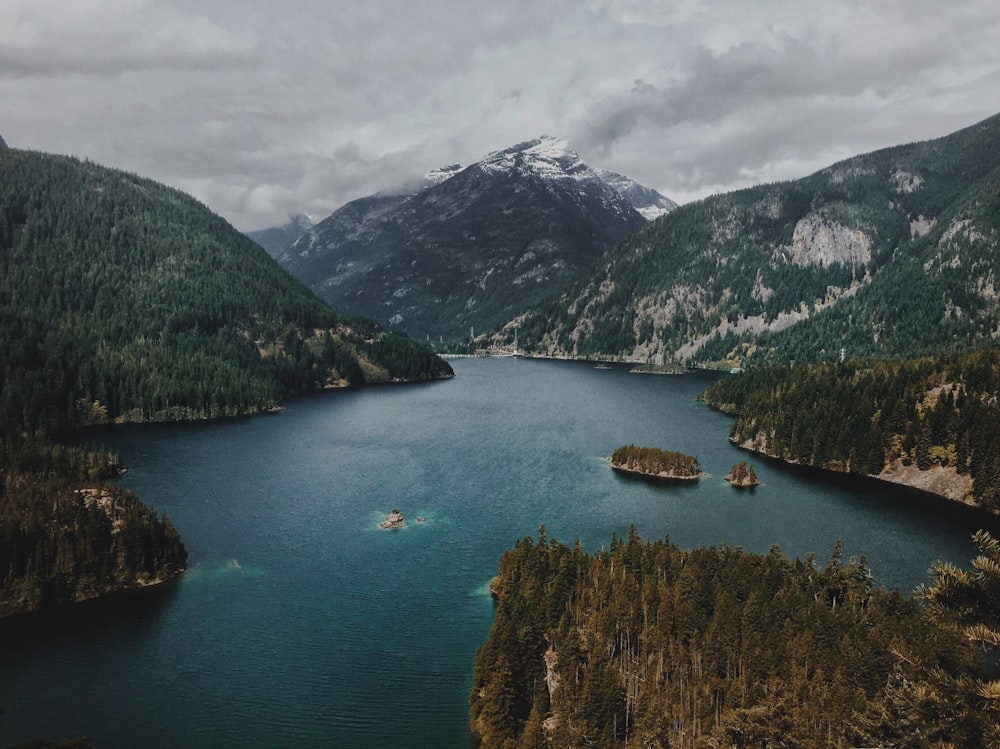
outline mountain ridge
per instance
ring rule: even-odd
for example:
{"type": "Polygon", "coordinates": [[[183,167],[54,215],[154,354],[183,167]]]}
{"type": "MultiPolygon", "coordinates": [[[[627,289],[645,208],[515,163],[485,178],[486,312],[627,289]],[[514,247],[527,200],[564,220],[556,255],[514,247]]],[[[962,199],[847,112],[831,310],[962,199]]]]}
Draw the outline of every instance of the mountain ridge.
{"type": "Polygon", "coordinates": [[[508,322],[492,340],[495,345],[510,345],[517,328],[520,347],[538,355],[592,357],[658,363],[676,359],[694,362],[728,359],[737,366],[752,354],[784,361],[813,361],[837,356],[842,348],[853,356],[902,356],[928,353],[964,340],[991,339],[1000,324],[1000,305],[993,289],[1000,270],[995,186],[1000,178],[1000,119],[999,115],[936,140],[892,147],[844,160],[801,179],[749,188],[684,205],[616,245],[590,270],[548,301],[508,322]]]}
{"type": "MultiPolygon", "coordinates": [[[[469,167],[454,165],[427,174],[424,187],[410,194],[369,196],[350,202],[311,229],[281,255],[279,262],[316,293],[336,306],[419,337],[456,339],[497,324],[552,293],[617,240],[647,223],[635,207],[560,139],[546,136],[493,152],[469,167]]],[[[645,211],[670,210],[674,204],[648,188],[615,174],[619,185],[630,185],[645,211]]]]}

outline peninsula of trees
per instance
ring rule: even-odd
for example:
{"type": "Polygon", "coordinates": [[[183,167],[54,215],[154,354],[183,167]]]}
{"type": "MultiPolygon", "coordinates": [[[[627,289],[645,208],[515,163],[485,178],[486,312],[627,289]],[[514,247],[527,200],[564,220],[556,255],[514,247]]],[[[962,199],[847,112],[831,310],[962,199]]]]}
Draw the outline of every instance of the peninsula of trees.
{"type": "Polygon", "coordinates": [[[789,560],[776,548],[764,556],[729,547],[682,550],[667,541],[643,542],[632,529],[625,539],[613,537],[609,548],[593,554],[546,539],[543,527],[536,542],[526,537],[502,556],[492,587],[496,597],[495,619],[487,642],[477,651],[470,702],[470,725],[478,745],[487,749],[559,749],[583,746],[694,749],[720,747],[990,746],[998,739],[1000,682],[984,682],[979,644],[997,646],[1000,623],[987,591],[999,581],[1000,547],[985,533],[976,534],[982,554],[971,573],[942,565],[920,596],[928,603],[876,587],[863,560],[844,560],[840,543],[824,565],[812,558],[789,560]]]}
{"type": "Polygon", "coordinates": [[[729,439],[745,448],[783,460],[826,469],[867,475],[920,488],[997,513],[1000,505],[1000,350],[984,349],[899,362],[841,362],[808,366],[752,368],[739,375],[722,378],[701,395],[706,404],[735,415],[729,439]]]}
{"type": "Polygon", "coordinates": [[[676,452],[650,447],[639,447],[630,444],[616,449],[610,459],[611,467],[616,470],[655,478],[681,480],[696,480],[704,475],[695,457],[676,452]]]}

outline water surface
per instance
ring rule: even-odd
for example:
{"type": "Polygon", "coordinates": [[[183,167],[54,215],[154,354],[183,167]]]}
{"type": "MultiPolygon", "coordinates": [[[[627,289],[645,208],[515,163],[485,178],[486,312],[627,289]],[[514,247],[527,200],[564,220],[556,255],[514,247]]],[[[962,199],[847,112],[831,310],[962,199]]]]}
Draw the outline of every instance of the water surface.
{"type": "Polygon", "coordinates": [[[468,747],[467,708],[473,654],[488,634],[493,609],[486,588],[502,552],[544,523],[549,536],[595,551],[633,524],[645,539],[669,538],[684,547],[725,543],[764,553],[777,543],[789,557],[813,552],[824,562],[838,538],[846,542],[846,555],[865,556],[881,584],[912,590],[937,558],[966,565],[973,552],[968,535],[987,521],[980,515],[873,482],[837,481],[749,456],[727,443],[730,420],[696,401],[711,376],[640,376],[580,363],[500,359],[456,360],[454,381],[311,396],[292,400],[281,414],[214,423],[119,429],[100,436],[131,468],[121,482],[174,522],[189,548],[191,569],[176,586],[153,595],[75,611],[55,625],[7,632],[0,647],[0,747],[39,737],[91,736],[97,749],[133,747],[468,747]],[[694,453],[708,475],[696,484],[663,486],[624,478],[610,470],[604,457],[627,442],[694,453]],[[764,485],[752,492],[733,490],[721,479],[734,462],[749,457],[764,485]],[[407,517],[406,528],[385,532],[376,525],[395,506],[407,517]]]}

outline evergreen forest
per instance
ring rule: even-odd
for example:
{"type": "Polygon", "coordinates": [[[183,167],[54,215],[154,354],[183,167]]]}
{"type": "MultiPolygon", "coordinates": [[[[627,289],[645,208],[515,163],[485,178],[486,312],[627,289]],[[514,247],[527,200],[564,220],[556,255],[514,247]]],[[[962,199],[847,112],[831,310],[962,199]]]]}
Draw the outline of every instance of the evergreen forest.
{"type": "Polygon", "coordinates": [[[451,368],[426,347],[365,320],[337,314],[288,275],[261,248],[195,200],[178,191],[140,177],[72,158],[5,148],[0,153],[0,393],[0,614],[38,610],[168,578],[183,567],[186,553],[173,525],[106,481],[117,471],[117,459],[98,451],[64,448],[52,443],[67,431],[98,424],[212,418],[272,410],[291,394],[326,388],[451,377],[451,368]]]}
{"type": "Polygon", "coordinates": [[[470,701],[470,723],[477,745],[489,749],[561,749],[565,747],[713,748],[718,747],[981,747],[998,745],[1000,683],[985,681],[981,646],[996,648],[1000,618],[987,592],[1000,583],[1000,548],[987,533],[976,534],[981,553],[970,572],[942,565],[916,597],[877,587],[863,559],[843,559],[839,542],[825,564],[812,558],[789,560],[775,546],[768,555],[751,554],[729,546],[684,551],[667,541],[643,542],[632,529],[626,538],[612,537],[609,548],[590,554],[547,538],[543,526],[536,541],[526,537],[502,556],[494,582],[495,618],[488,640],[477,652],[470,701]]]}
{"type": "Polygon", "coordinates": [[[842,362],[812,365],[757,367],[718,380],[701,395],[706,404],[736,416],[729,435],[733,443],[777,458],[819,468],[876,476],[889,476],[911,467],[920,472],[936,471],[950,475],[958,491],[951,497],[997,513],[1000,505],[1000,349],[984,348],[965,353],[946,354],[900,362],[842,362]]]}

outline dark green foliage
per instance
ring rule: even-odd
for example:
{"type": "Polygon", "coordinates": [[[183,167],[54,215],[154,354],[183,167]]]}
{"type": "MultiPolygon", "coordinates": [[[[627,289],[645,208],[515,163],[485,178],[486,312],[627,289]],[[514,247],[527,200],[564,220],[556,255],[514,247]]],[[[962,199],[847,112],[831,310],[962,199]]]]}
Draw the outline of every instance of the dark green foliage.
{"type": "MultiPolygon", "coordinates": [[[[590,555],[546,539],[543,530],[537,543],[526,537],[502,557],[493,587],[498,598],[491,636],[477,653],[470,707],[470,725],[481,747],[537,747],[539,734],[547,735],[549,749],[583,746],[706,747],[845,747],[878,744],[879,717],[892,711],[889,701],[900,696],[887,688],[898,673],[902,654],[958,680],[976,672],[975,652],[955,633],[923,617],[916,600],[875,587],[863,560],[842,561],[839,543],[827,565],[820,567],[811,559],[788,561],[776,549],[767,555],[748,554],[730,547],[681,550],[668,542],[643,543],[632,530],[626,540],[613,537],[609,549],[590,555]]],[[[920,730],[934,728],[943,739],[966,737],[983,725],[975,715],[924,718],[920,730]]]]}
{"type": "Polygon", "coordinates": [[[950,468],[972,480],[971,495],[965,498],[992,512],[1000,511],[1000,405],[1000,350],[984,349],[962,354],[953,354],[902,362],[844,363],[789,367],[758,367],[717,381],[701,396],[709,405],[737,415],[729,435],[733,442],[772,456],[822,468],[872,475],[914,464],[922,471],[934,467],[950,468]]]}
{"type": "Polygon", "coordinates": [[[665,476],[681,478],[693,478],[703,475],[696,457],[672,451],[649,447],[639,447],[630,444],[616,449],[611,457],[611,464],[613,468],[655,476],[665,476]]]}
{"type": "Polygon", "coordinates": [[[187,554],[173,525],[140,503],[131,493],[100,481],[117,472],[117,458],[105,452],[77,450],[33,441],[2,441],[4,463],[0,469],[0,616],[42,610],[131,587],[163,581],[184,568],[187,554]]]}
{"type": "Polygon", "coordinates": [[[0,152],[0,341],[6,353],[0,365],[0,421],[15,430],[32,431],[114,420],[133,421],[202,418],[259,411],[275,406],[285,395],[331,385],[439,377],[450,371],[417,343],[390,336],[370,322],[338,315],[277,267],[261,248],[188,196],[148,180],[67,158],[7,149],[0,152]]]}
{"type": "MultiPolygon", "coordinates": [[[[845,347],[850,357],[905,357],[961,348],[973,341],[990,339],[1000,323],[1000,304],[992,288],[1000,272],[1000,119],[1000,115],[941,139],[892,148],[849,159],[800,180],[751,188],[685,205],[620,242],[562,292],[517,320],[520,347],[532,353],[601,357],[692,358],[696,361],[755,358],[784,362],[833,360],[845,347]],[[833,230],[812,247],[847,247],[846,236],[864,237],[865,253],[801,257],[802,239],[821,235],[818,226],[833,230]],[[792,247],[796,227],[804,228],[798,249],[792,247]],[[781,320],[771,333],[765,327],[781,320]],[[742,333],[732,329],[743,320],[742,333]]],[[[510,343],[513,325],[497,337],[510,343]]]]}

